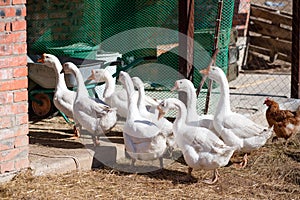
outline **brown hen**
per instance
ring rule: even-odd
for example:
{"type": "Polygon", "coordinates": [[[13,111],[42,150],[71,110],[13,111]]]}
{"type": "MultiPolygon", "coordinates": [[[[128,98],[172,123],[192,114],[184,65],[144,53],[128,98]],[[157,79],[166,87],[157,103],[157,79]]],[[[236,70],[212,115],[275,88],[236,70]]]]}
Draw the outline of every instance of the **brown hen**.
{"type": "Polygon", "coordinates": [[[264,103],[268,108],[266,112],[266,118],[268,123],[270,127],[274,125],[274,131],[276,135],[277,136],[273,137],[272,141],[276,140],[279,138],[283,138],[286,140],[292,136],[294,134],[295,134],[300,131],[300,105],[297,110],[298,111],[282,110],[279,108],[279,104],[273,100],[267,98],[264,103]]]}

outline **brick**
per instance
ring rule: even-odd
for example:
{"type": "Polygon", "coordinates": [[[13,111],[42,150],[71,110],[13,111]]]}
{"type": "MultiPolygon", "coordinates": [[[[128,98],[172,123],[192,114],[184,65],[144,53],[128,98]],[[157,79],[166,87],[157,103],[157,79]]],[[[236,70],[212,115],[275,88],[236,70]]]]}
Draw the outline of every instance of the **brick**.
{"type": "Polygon", "coordinates": [[[4,44],[8,43],[9,44],[14,43],[18,43],[22,42],[26,43],[26,31],[20,31],[16,32],[12,32],[4,34],[1,34],[0,41],[0,43],[4,44]]]}
{"type": "Polygon", "coordinates": [[[3,17],[25,17],[26,15],[26,9],[25,5],[23,6],[13,6],[0,8],[0,16],[3,17]]]}
{"type": "MultiPolygon", "coordinates": [[[[15,91],[13,94],[13,100],[14,102],[27,101],[28,99],[28,91],[26,90],[22,90],[20,91],[15,91]]],[[[0,102],[1,104],[1,100],[0,102]]]]}
{"type": "Polygon", "coordinates": [[[14,123],[14,117],[12,116],[3,116],[1,117],[0,115],[0,129],[6,128],[10,128],[13,127],[14,123]]]}
{"type": "Polygon", "coordinates": [[[12,79],[13,77],[13,69],[9,68],[3,68],[5,69],[0,69],[0,80],[12,79]]]}
{"type": "Polygon", "coordinates": [[[15,129],[14,132],[15,130],[14,134],[15,136],[26,135],[29,133],[29,127],[28,122],[27,124],[23,124],[19,126],[15,126],[14,129],[15,129]]]}
{"type": "Polygon", "coordinates": [[[18,20],[16,21],[15,21],[10,24],[12,24],[11,28],[12,26],[12,31],[15,31],[26,30],[26,21],[24,20],[18,20]]]}
{"type": "Polygon", "coordinates": [[[0,91],[7,91],[14,90],[23,89],[28,87],[28,84],[27,77],[24,77],[24,78],[12,80],[3,81],[1,82],[0,80],[0,91]]]}
{"type": "Polygon", "coordinates": [[[13,92],[1,92],[0,95],[0,105],[11,103],[13,102],[14,98],[13,99],[14,95],[13,92]]]}
{"type": "Polygon", "coordinates": [[[3,17],[11,17],[15,16],[15,8],[13,7],[4,7],[0,9],[0,16],[3,17]]]}
{"type": "Polygon", "coordinates": [[[25,43],[15,43],[13,46],[12,53],[15,55],[19,55],[28,53],[27,52],[27,44],[25,43]]]}
{"type": "Polygon", "coordinates": [[[15,126],[9,129],[0,129],[0,140],[4,140],[10,138],[23,135],[27,135],[29,133],[29,129],[28,122],[27,124],[23,124],[18,126],[15,126]]]}
{"type": "Polygon", "coordinates": [[[29,153],[29,145],[25,145],[27,146],[18,147],[19,151],[19,152],[15,158],[16,159],[20,159],[27,158],[29,153]]]}
{"type": "Polygon", "coordinates": [[[21,8],[16,10],[16,16],[20,16],[25,17],[26,15],[26,7],[25,6],[21,8]],[[20,10],[20,15],[18,14],[18,10],[20,10]]]}
{"type": "MultiPolygon", "coordinates": [[[[12,27],[11,22],[10,22],[6,20],[1,22],[0,23],[0,32],[4,33],[7,32],[11,32],[12,31],[12,27]]],[[[1,12],[0,14],[1,16],[1,12]]]]}
{"type": "Polygon", "coordinates": [[[0,22],[0,32],[4,32],[5,30],[6,22],[0,22]]]}
{"type": "Polygon", "coordinates": [[[8,172],[14,171],[15,169],[14,164],[15,166],[14,161],[7,161],[9,162],[5,162],[1,163],[0,161],[0,174],[2,174],[8,172]]]}
{"type": "Polygon", "coordinates": [[[13,69],[13,76],[14,78],[23,77],[28,75],[28,68],[26,67],[21,67],[13,69]]]}
{"type": "Polygon", "coordinates": [[[3,140],[14,137],[15,135],[15,131],[18,130],[18,126],[17,128],[15,127],[14,127],[10,129],[0,129],[0,140],[3,140]]]}
{"type": "Polygon", "coordinates": [[[14,148],[12,149],[7,150],[3,151],[0,151],[0,163],[2,162],[14,160],[18,155],[20,153],[20,149],[18,148],[14,148]]]}
{"type": "Polygon", "coordinates": [[[26,146],[21,147],[17,148],[14,148],[9,150],[1,151],[0,154],[0,162],[4,162],[13,160],[21,158],[25,158],[28,157],[29,148],[28,145],[26,146]]]}
{"type": "Polygon", "coordinates": [[[0,44],[0,56],[7,56],[12,54],[12,46],[8,44],[0,44]]]}
{"type": "Polygon", "coordinates": [[[12,4],[14,5],[21,4],[26,4],[26,0],[12,0],[12,4]]]}
{"type": "Polygon", "coordinates": [[[0,105],[0,116],[5,116],[13,114],[12,109],[12,107],[13,109],[12,104],[7,104],[9,105],[0,105]]]}
{"type": "MultiPolygon", "coordinates": [[[[20,56],[14,55],[16,56],[6,57],[7,58],[0,57],[0,69],[3,68],[11,67],[26,66],[27,64],[27,58],[26,54],[22,55],[18,55],[20,56]]],[[[1,88],[1,84],[0,86],[1,88]]]]}
{"type": "Polygon", "coordinates": [[[30,167],[29,166],[29,160],[28,158],[25,158],[21,159],[15,160],[15,168],[16,170],[20,170],[26,168],[30,167]]]}
{"type": "Polygon", "coordinates": [[[10,0],[0,0],[0,6],[5,6],[10,5],[11,1],[10,3],[10,0]]]}
{"type": "Polygon", "coordinates": [[[28,109],[28,104],[26,100],[26,102],[24,101],[22,102],[20,102],[13,104],[13,110],[12,110],[14,114],[16,114],[27,113],[28,109]]]}
{"type": "Polygon", "coordinates": [[[27,135],[23,135],[21,136],[17,136],[14,141],[14,147],[16,148],[26,146],[28,146],[29,142],[29,137],[27,135]]]}
{"type": "Polygon", "coordinates": [[[23,102],[13,103],[15,104],[0,105],[0,116],[6,116],[18,114],[27,113],[28,109],[28,105],[27,101],[21,101],[23,102]]]}
{"type": "Polygon", "coordinates": [[[28,114],[26,113],[22,114],[19,114],[15,116],[15,125],[16,125],[19,126],[17,125],[27,124],[28,122],[28,114]]]}
{"type": "Polygon", "coordinates": [[[9,150],[9,149],[13,149],[15,144],[15,138],[8,138],[10,139],[0,140],[0,151],[9,150]]]}

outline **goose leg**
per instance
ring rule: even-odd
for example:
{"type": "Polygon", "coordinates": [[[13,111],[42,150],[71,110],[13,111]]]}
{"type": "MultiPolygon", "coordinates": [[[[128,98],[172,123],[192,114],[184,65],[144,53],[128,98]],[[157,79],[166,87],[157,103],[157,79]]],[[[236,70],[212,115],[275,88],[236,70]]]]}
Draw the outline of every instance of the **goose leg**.
{"type": "Polygon", "coordinates": [[[272,139],[272,143],[278,141],[278,137],[276,136],[275,135],[272,139]]]}
{"type": "Polygon", "coordinates": [[[243,158],[243,160],[240,164],[241,169],[242,168],[245,168],[248,162],[248,158],[247,153],[246,153],[243,158]]]}
{"type": "Polygon", "coordinates": [[[234,166],[237,168],[243,168],[241,169],[245,168],[248,162],[248,156],[246,153],[243,158],[243,161],[239,163],[235,163],[234,166]]]}
{"type": "Polygon", "coordinates": [[[191,177],[192,177],[192,174],[193,168],[189,167],[188,170],[188,176],[191,177]]]}
{"type": "Polygon", "coordinates": [[[215,184],[218,180],[219,176],[220,176],[217,169],[214,170],[213,178],[210,180],[206,180],[202,181],[203,183],[210,184],[210,185],[215,184]]]}
{"type": "Polygon", "coordinates": [[[160,167],[160,169],[163,169],[163,158],[161,156],[159,159],[160,167]]]}
{"type": "Polygon", "coordinates": [[[92,138],[94,146],[99,146],[100,145],[99,136],[94,136],[93,134],[92,138]]]}
{"type": "Polygon", "coordinates": [[[135,165],[136,160],[132,158],[131,161],[131,166],[134,167],[135,165]]]}
{"type": "Polygon", "coordinates": [[[195,179],[192,175],[193,168],[189,167],[188,168],[188,173],[184,176],[179,178],[178,180],[184,182],[189,182],[195,179]]]}
{"type": "Polygon", "coordinates": [[[79,138],[80,136],[79,128],[78,128],[75,124],[73,128],[74,136],[75,137],[79,138]]]}

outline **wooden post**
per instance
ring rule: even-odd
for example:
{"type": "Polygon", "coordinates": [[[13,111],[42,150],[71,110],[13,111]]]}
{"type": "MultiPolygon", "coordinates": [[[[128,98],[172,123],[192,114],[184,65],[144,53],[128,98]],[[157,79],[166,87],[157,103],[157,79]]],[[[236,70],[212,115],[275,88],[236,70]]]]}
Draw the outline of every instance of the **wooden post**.
{"type": "MultiPolygon", "coordinates": [[[[179,25],[179,48],[178,46],[179,64],[178,69],[180,74],[184,76],[186,78],[192,81],[193,79],[193,73],[194,67],[193,69],[194,43],[194,39],[193,41],[194,35],[194,0],[180,0],[179,3],[179,13],[178,17],[179,25]]],[[[187,97],[185,92],[179,92],[178,94],[178,98],[186,104],[187,100],[187,97]]]]}
{"type": "Polygon", "coordinates": [[[293,0],[293,9],[292,38],[292,59],[291,88],[291,98],[295,98],[299,99],[300,97],[300,87],[299,83],[300,79],[300,52],[300,26],[299,28],[300,20],[300,0],[293,0]]]}
{"type": "Polygon", "coordinates": [[[194,43],[193,39],[194,37],[194,0],[180,0],[179,3],[179,36],[179,56],[179,71],[184,77],[189,79],[192,80],[193,68],[194,43]]]}

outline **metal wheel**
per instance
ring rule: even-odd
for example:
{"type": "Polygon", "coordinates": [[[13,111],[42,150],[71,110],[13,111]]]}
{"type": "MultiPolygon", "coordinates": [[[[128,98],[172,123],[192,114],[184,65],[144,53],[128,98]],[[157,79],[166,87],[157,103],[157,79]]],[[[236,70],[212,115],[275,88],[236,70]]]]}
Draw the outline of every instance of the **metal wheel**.
{"type": "Polygon", "coordinates": [[[33,96],[35,100],[31,101],[31,107],[33,112],[37,117],[41,118],[45,118],[52,114],[53,108],[53,104],[50,98],[47,94],[42,93],[38,93],[33,96]]]}

